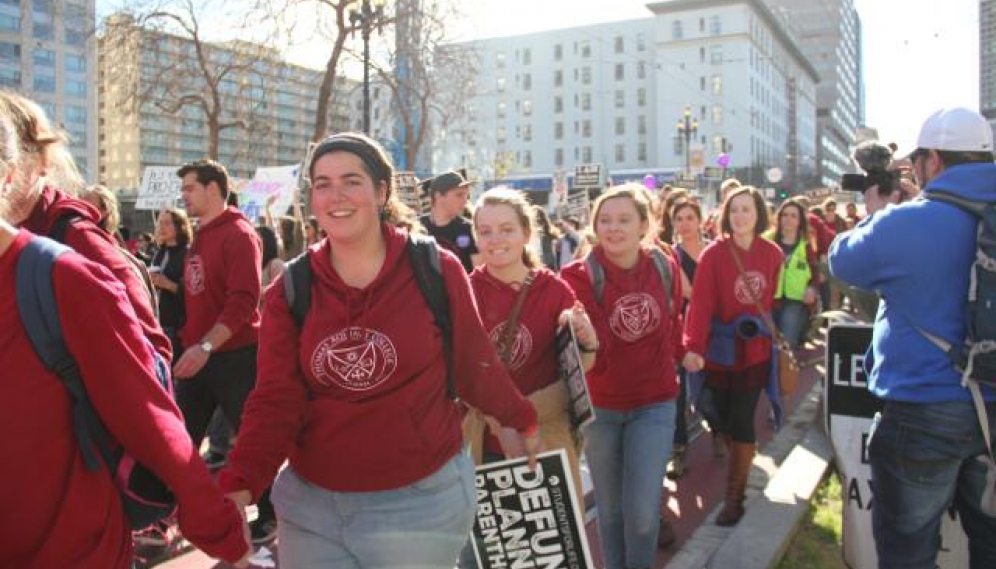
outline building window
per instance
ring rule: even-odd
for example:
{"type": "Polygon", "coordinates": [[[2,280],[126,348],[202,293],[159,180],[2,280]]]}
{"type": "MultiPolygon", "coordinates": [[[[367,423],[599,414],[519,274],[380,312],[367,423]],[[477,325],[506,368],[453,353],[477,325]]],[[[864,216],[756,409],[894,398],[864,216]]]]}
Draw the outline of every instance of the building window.
{"type": "Polygon", "coordinates": [[[560,140],[563,138],[564,130],[562,122],[555,122],[554,125],[554,140],[560,140]]]}
{"type": "Polygon", "coordinates": [[[522,60],[523,58],[523,64],[526,65],[530,65],[531,63],[531,51],[528,47],[523,50],[522,60]]]}
{"type": "Polygon", "coordinates": [[[21,55],[21,45],[17,43],[5,42],[0,42],[0,61],[6,61],[19,64],[21,55]]]}
{"type": "Polygon", "coordinates": [[[41,49],[34,49],[32,53],[34,65],[39,67],[54,68],[55,66],[55,52],[51,50],[41,49]]]}
{"type": "Polygon", "coordinates": [[[724,152],[724,137],[720,135],[713,136],[712,145],[712,153],[717,154],[724,152]]]}
{"type": "Polygon", "coordinates": [[[615,135],[625,135],[625,117],[616,117],[615,122],[615,135]]]}
{"type": "Polygon", "coordinates": [[[522,102],[522,111],[525,116],[530,116],[532,113],[532,104],[530,100],[527,100],[522,102]]]}
{"type": "Polygon", "coordinates": [[[496,90],[499,92],[503,92],[505,91],[505,87],[506,81],[504,77],[499,77],[497,80],[496,86],[496,90]]]}
{"type": "Polygon", "coordinates": [[[641,162],[647,162],[647,145],[643,141],[638,144],[638,153],[637,160],[641,162]]]}
{"type": "Polygon", "coordinates": [[[17,88],[21,88],[21,71],[17,70],[0,68],[0,85],[17,88]]]}
{"type": "Polygon", "coordinates": [[[706,80],[704,76],[703,76],[701,77],[700,78],[700,91],[705,91],[706,87],[706,80]]]}
{"type": "Polygon", "coordinates": [[[21,27],[21,18],[5,14],[0,14],[0,30],[9,31],[20,31],[21,27]]]}
{"type": "Polygon", "coordinates": [[[43,93],[55,93],[56,84],[54,76],[38,75],[34,75],[33,88],[36,92],[43,93]]]}
{"type": "Polygon", "coordinates": [[[637,64],[637,75],[638,79],[646,79],[646,63],[643,61],[639,61],[637,64]]]}
{"type": "Polygon", "coordinates": [[[619,54],[624,53],[624,38],[621,36],[616,36],[614,40],[614,47],[615,53],[619,54]]]}
{"type": "Polygon", "coordinates": [[[531,75],[529,74],[524,74],[522,78],[522,84],[523,90],[531,90],[531,75]]]}
{"type": "Polygon", "coordinates": [[[497,107],[497,117],[500,118],[505,118],[506,114],[506,103],[504,102],[498,102],[497,107]]]}
{"type": "Polygon", "coordinates": [[[554,150],[554,165],[560,167],[564,166],[564,153],[562,148],[558,148],[554,150]]]}
{"type": "Polygon", "coordinates": [[[84,125],[86,124],[86,110],[83,106],[69,104],[65,106],[64,110],[66,122],[71,124],[84,125]]]}
{"type": "Polygon", "coordinates": [[[584,58],[591,58],[591,46],[590,42],[586,41],[581,43],[581,56],[584,58]]]}
{"type": "Polygon", "coordinates": [[[554,47],[554,61],[562,61],[563,57],[563,46],[560,44],[556,44],[554,47]]]}
{"type": "Polygon", "coordinates": [[[525,142],[532,142],[532,130],[531,125],[527,124],[522,126],[522,137],[525,142]]]}
{"type": "Polygon", "coordinates": [[[554,96],[554,113],[563,113],[563,96],[554,96]]]}
{"type": "Polygon", "coordinates": [[[615,79],[618,81],[622,81],[625,77],[624,68],[624,64],[618,62],[615,66],[615,79]]]}
{"type": "Polygon", "coordinates": [[[554,73],[554,80],[553,78],[554,87],[561,87],[563,83],[563,70],[555,70],[554,73]]]}
{"type": "Polygon", "coordinates": [[[592,163],[592,147],[588,146],[582,147],[582,163],[592,163]]]}
{"type": "Polygon", "coordinates": [[[496,54],[496,67],[499,68],[504,68],[505,66],[505,56],[504,52],[500,52],[496,54]]]}
{"type": "Polygon", "coordinates": [[[700,17],[699,20],[699,31],[704,33],[705,29],[705,19],[700,17]]]}
{"type": "Polygon", "coordinates": [[[710,46],[710,63],[713,65],[718,65],[722,63],[723,59],[722,46],[720,45],[710,46]]]}
{"type": "Polygon", "coordinates": [[[722,76],[717,74],[712,76],[712,95],[722,95],[722,76]]]}
{"type": "Polygon", "coordinates": [[[647,123],[645,115],[638,115],[638,134],[643,135],[647,135],[647,123]]]}
{"type": "Polygon", "coordinates": [[[586,85],[591,84],[592,80],[592,72],[590,67],[586,66],[581,69],[581,82],[586,85]]]}
{"type": "Polygon", "coordinates": [[[591,111],[591,93],[581,93],[581,107],[583,111],[591,111]]]}
{"type": "Polygon", "coordinates": [[[588,138],[592,136],[592,132],[591,121],[587,119],[582,121],[581,128],[581,133],[582,137],[588,138]]]}
{"type": "Polygon", "coordinates": [[[506,129],[503,127],[498,127],[496,130],[496,138],[498,144],[504,144],[506,141],[506,129]]]}
{"type": "Polygon", "coordinates": [[[532,168],[532,155],[530,150],[525,150],[522,154],[522,159],[521,163],[524,168],[532,168]]]}
{"type": "Polygon", "coordinates": [[[637,51],[641,52],[646,51],[646,36],[642,33],[637,35],[636,40],[637,47],[637,51]]]}
{"type": "Polygon", "coordinates": [[[64,29],[65,43],[71,46],[84,46],[86,41],[86,35],[84,31],[71,28],[67,26],[64,29]]]}
{"type": "Polygon", "coordinates": [[[722,32],[722,24],[720,16],[715,15],[710,17],[710,33],[713,35],[720,35],[722,32]]]}
{"type": "Polygon", "coordinates": [[[704,47],[700,47],[699,50],[699,59],[700,63],[704,63],[706,59],[706,51],[704,47]]]}
{"type": "Polygon", "coordinates": [[[615,108],[623,108],[625,105],[625,90],[615,90],[615,108]]]}
{"type": "Polygon", "coordinates": [[[717,125],[722,125],[723,119],[722,105],[715,105],[712,109],[712,124],[717,125]]]}
{"type": "Polygon", "coordinates": [[[672,40],[679,40],[683,39],[683,34],[682,23],[679,19],[672,22],[672,40]]]}
{"type": "Polygon", "coordinates": [[[65,54],[64,59],[64,66],[67,73],[82,73],[86,72],[86,60],[84,57],[70,54],[65,54]]]}
{"type": "Polygon", "coordinates": [[[647,93],[645,88],[639,88],[637,91],[637,104],[641,107],[646,106],[647,100],[647,93]]]}
{"type": "Polygon", "coordinates": [[[625,144],[615,144],[615,160],[617,163],[621,163],[625,161],[625,144]]]}

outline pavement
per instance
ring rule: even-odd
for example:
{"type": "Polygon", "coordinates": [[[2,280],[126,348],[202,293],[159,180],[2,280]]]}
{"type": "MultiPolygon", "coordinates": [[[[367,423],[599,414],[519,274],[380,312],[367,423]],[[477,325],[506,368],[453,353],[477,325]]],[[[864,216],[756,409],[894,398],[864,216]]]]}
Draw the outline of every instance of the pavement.
{"type": "MultiPolygon", "coordinates": [[[[740,523],[730,529],[713,525],[712,520],[721,508],[726,478],[726,459],[713,457],[710,436],[696,428],[687,455],[688,470],[679,481],[664,480],[666,501],[661,506],[662,515],[671,523],[676,535],[675,545],[659,549],[654,569],[768,569],[776,565],[788,546],[807,510],[810,499],[829,469],[831,453],[830,446],[818,419],[822,410],[824,345],[820,342],[800,352],[801,370],[798,390],[788,401],[785,426],[776,433],[769,419],[770,408],[763,396],[755,417],[759,448],[748,483],[746,513],[740,523]]],[[[199,551],[189,549],[151,560],[144,567],[154,566],[163,569],[227,569],[230,565],[209,558],[199,551]]],[[[594,513],[590,510],[586,520],[587,534],[597,568],[602,566],[594,513]]],[[[262,553],[254,567],[279,567],[267,551],[262,553]]],[[[591,502],[590,483],[585,476],[586,501],[591,502]]]]}

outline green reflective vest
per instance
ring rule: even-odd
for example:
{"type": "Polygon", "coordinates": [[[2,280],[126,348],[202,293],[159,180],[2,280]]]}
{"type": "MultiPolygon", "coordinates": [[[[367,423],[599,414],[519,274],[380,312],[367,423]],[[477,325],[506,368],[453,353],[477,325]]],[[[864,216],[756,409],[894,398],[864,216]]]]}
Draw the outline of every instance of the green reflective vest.
{"type": "MultiPolygon", "coordinates": [[[[774,297],[802,301],[812,276],[806,252],[808,244],[806,239],[802,238],[789,256],[784,260],[778,283],[774,297]]],[[[771,240],[775,240],[775,233],[772,231],[764,235],[771,240]]]]}

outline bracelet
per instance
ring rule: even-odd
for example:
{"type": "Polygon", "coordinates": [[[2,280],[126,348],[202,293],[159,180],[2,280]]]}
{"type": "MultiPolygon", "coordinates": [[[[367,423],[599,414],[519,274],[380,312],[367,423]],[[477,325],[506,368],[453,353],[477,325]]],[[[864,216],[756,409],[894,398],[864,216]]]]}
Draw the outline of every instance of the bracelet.
{"type": "Polygon", "coordinates": [[[539,432],[539,428],[537,424],[534,424],[529,427],[521,432],[522,436],[526,438],[535,437],[539,432]]]}
{"type": "Polygon", "coordinates": [[[589,354],[596,353],[600,347],[597,343],[593,348],[587,348],[583,345],[579,343],[578,345],[580,353],[589,354]]]}

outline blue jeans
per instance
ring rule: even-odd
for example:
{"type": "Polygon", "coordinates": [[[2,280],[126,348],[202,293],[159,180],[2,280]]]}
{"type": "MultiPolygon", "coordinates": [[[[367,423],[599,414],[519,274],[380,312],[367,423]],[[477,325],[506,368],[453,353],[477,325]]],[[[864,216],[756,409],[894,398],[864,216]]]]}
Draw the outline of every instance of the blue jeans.
{"type": "Polygon", "coordinates": [[[659,526],[659,508],[666,465],[671,455],[676,407],[674,400],[649,405],[625,412],[596,407],[595,411],[596,419],[583,430],[587,442],[585,452],[594,488],[600,540],[606,569],[644,568],[655,564],[659,526]]]}
{"type": "Polygon", "coordinates": [[[349,569],[372,568],[453,569],[461,548],[468,538],[476,509],[473,463],[467,452],[463,450],[433,474],[407,486],[378,492],[334,492],[316,486],[301,478],[289,466],[279,474],[273,486],[272,494],[278,520],[279,566],[284,569],[303,569],[330,567],[349,569]]]}
{"type": "Polygon", "coordinates": [[[795,349],[799,346],[802,340],[803,334],[808,327],[810,314],[806,305],[801,301],[786,299],[782,299],[779,307],[775,309],[773,314],[775,323],[779,330],[783,335],[791,348],[795,349]]]}
{"type": "MultiPolygon", "coordinates": [[[[969,541],[971,569],[996,568],[996,518],[983,515],[978,506],[985,482],[986,468],[975,457],[985,452],[985,443],[971,402],[917,403],[887,401],[871,436],[869,451],[874,497],[873,528],[880,569],[934,569],[940,541],[939,532],[941,518],[949,506],[955,506],[969,541]]],[[[996,405],[988,404],[990,424],[994,426],[996,405]]]]}

